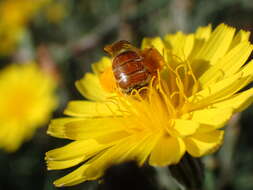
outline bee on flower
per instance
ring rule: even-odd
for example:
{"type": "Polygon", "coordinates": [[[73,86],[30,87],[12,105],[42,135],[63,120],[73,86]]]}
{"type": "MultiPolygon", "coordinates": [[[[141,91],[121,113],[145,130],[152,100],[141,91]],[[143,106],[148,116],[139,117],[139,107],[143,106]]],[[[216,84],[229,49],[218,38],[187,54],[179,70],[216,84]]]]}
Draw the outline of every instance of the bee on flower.
{"type": "Polygon", "coordinates": [[[215,152],[222,144],[224,132],[224,126],[234,113],[241,111],[252,103],[253,89],[240,91],[253,80],[253,65],[252,61],[245,64],[252,51],[253,45],[248,41],[250,33],[242,30],[238,32],[233,28],[221,23],[219,26],[212,30],[211,26],[201,27],[193,34],[185,34],[181,32],[167,35],[163,38],[145,38],[140,49],[134,48],[128,44],[107,46],[106,50],[111,53],[112,57],[104,57],[98,62],[92,65],[93,72],[85,74],[83,78],[75,83],[79,91],[87,100],[70,101],[64,112],[67,117],[52,120],[48,129],[48,134],[58,138],[74,140],[67,145],[50,151],[46,153],[47,166],[49,170],[56,170],[68,168],[82,163],[80,167],[69,174],[55,181],[55,186],[71,186],[89,180],[95,180],[102,177],[106,169],[112,165],[131,160],[135,160],[140,165],[147,163],[152,166],[165,166],[177,164],[186,153],[194,157],[200,157],[215,152]],[[151,49],[155,52],[149,59],[145,59],[151,49]],[[153,60],[149,62],[154,70],[147,66],[147,60],[153,60]],[[139,73],[146,73],[145,78],[139,73]],[[138,80],[132,79],[137,76],[138,80]],[[134,62],[135,66],[129,63],[134,62]]]}
{"type": "MultiPolygon", "coordinates": [[[[161,67],[163,62],[163,58],[155,48],[149,48],[144,50],[146,51],[141,51],[136,48],[126,41],[119,41],[105,47],[105,49],[109,54],[113,56],[112,63],[112,70],[115,80],[116,84],[123,92],[127,93],[131,93],[135,89],[139,89],[143,87],[148,85],[152,78],[156,76],[157,72],[161,67]]],[[[103,75],[108,76],[105,71],[103,75]]],[[[106,71],[111,73],[109,69],[106,71]]],[[[110,78],[114,78],[111,75],[110,78]]]]}
{"type": "Polygon", "coordinates": [[[1,94],[0,99],[0,148],[5,150],[8,152],[14,152],[20,147],[23,142],[29,140],[33,135],[37,128],[47,123],[51,116],[52,111],[57,107],[57,98],[54,92],[56,87],[55,81],[48,75],[41,71],[35,63],[29,62],[31,63],[19,64],[13,64],[0,71],[0,90],[1,94]]]}

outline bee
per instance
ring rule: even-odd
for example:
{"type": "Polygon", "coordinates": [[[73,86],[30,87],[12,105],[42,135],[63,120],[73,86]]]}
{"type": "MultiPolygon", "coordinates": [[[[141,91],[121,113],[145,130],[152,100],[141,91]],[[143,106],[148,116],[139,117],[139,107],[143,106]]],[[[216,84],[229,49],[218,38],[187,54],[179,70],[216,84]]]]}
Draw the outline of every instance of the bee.
{"type": "Polygon", "coordinates": [[[129,94],[134,89],[139,89],[143,87],[148,85],[153,77],[157,76],[157,70],[161,68],[163,62],[163,58],[158,51],[154,48],[149,48],[142,50],[139,49],[130,44],[128,41],[122,40],[114,43],[110,45],[105,46],[104,50],[112,57],[112,70],[117,84],[123,92],[129,94]]]}

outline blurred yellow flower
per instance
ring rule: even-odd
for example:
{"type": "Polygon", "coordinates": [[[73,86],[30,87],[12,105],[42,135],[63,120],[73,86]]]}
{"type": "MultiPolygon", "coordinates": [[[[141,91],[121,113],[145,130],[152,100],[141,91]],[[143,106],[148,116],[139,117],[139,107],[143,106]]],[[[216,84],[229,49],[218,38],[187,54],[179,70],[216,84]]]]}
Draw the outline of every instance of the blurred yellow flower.
{"type": "Polygon", "coordinates": [[[0,90],[1,94],[0,99],[0,148],[2,148],[9,152],[17,150],[22,142],[32,137],[36,129],[47,122],[50,118],[52,112],[55,108],[57,104],[57,99],[54,93],[56,85],[54,81],[49,76],[45,74],[33,63],[21,64],[23,65],[14,64],[9,66],[1,71],[0,72],[0,90]]]}
{"type": "Polygon", "coordinates": [[[59,2],[53,2],[48,5],[45,10],[45,14],[48,21],[52,23],[57,23],[64,19],[65,18],[67,14],[66,7],[66,2],[61,1],[59,2]]]}
{"type": "Polygon", "coordinates": [[[70,117],[56,119],[51,122],[47,134],[60,138],[75,140],[63,147],[52,150],[46,153],[46,159],[49,171],[67,168],[83,163],[78,169],[54,182],[55,186],[71,186],[89,180],[94,180],[100,178],[109,166],[129,160],[135,160],[141,165],[147,162],[153,166],[164,166],[178,163],[183,155],[187,152],[194,157],[200,157],[216,151],[222,143],[224,132],[222,128],[234,113],[246,108],[252,101],[253,89],[238,92],[253,80],[253,65],[252,61],[244,66],[253,48],[248,39],[250,33],[242,30],[236,33],[234,28],[221,24],[213,32],[210,25],[206,27],[201,27],[193,34],[185,34],[181,32],[167,35],[163,38],[144,38],[142,45],[142,49],[154,47],[163,55],[165,62],[164,68],[159,72],[157,82],[149,85],[146,97],[139,95],[143,89],[135,91],[129,95],[118,93],[117,88],[112,91],[108,87],[113,79],[109,80],[110,74],[105,77],[103,72],[111,68],[111,60],[105,56],[101,61],[92,65],[93,73],[88,73],[80,80],[75,83],[81,94],[89,100],[71,101],[68,105],[64,113],[70,117]]]}
{"type": "Polygon", "coordinates": [[[28,24],[38,11],[42,7],[47,3],[51,1],[52,0],[35,0],[37,1],[31,0],[5,0],[0,2],[0,37],[1,41],[0,46],[0,54],[4,55],[8,55],[10,53],[15,49],[22,37],[27,24],[28,24]]]}

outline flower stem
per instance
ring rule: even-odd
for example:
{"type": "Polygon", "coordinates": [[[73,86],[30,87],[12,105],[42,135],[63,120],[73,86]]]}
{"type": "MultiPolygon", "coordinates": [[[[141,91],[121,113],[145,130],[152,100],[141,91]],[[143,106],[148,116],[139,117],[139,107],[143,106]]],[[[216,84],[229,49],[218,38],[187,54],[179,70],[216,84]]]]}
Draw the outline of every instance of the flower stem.
{"type": "Polygon", "coordinates": [[[177,181],[178,183],[184,187],[184,189],[189,190],[202,190],[204,178],[204,168],[202,163],[199,158],[194,158],[188,154],[186,154],[181,160],[178,164],[174,165],[168,167],[171,174],[177,181]]]}

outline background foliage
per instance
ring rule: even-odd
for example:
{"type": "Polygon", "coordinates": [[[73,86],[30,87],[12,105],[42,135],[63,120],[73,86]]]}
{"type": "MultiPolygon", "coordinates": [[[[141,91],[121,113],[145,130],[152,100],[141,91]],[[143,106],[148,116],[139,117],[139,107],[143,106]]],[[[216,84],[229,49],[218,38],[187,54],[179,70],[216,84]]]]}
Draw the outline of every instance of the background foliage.
{"type": "MultiPolygon", "coordinates": [[[[223,22],[241,29],[253,31],[253,0],[247,0],[144,0],[74,0],[70,1],[64,0],[54,0],[34,15],[27,25],[23,36],[14,51],[7,55],[0,55],[0,69],[11,63],[34,59],[43,65],[47,66],[57,79],[59,84],[58,93],[60,100],[59,108],[54,112],[54,117],[60,117],[67,101],[71,99],[82,99],[74,87],[74,82],[90,69],[90,64],[98,60],[104,54],[103,47],[107,44],[119,39],[129,40],[138,47],[143,37],[160,36],[180,30],[187,32],[193,32],[198,26],[210,24],[215,26],[223,22]]],[[[242,113],[234,117],[228,126],[224,145],[218,153],[203,159],[206,165],[206,175],[205,190],[215,190],[248,190],[253,189],[253,160],[252,145],[253,131],[252,127],[253,119],[253,106],[242,113]]],[[[51,190],[56,189],[51,182],[68,172],[64,171],[46,171],[44,160],[44,152],[62,145],[63,141],[46,135],[46,125],[38,131],[33,139],[25,143],[17,152],[9,154],[3,151],[0,152],[0,190],[35,190],[51,190]]],[[[152,189],[152,185],[157,184],[163,189],[177,189],[175,183],[167,178],[166,169],[145,168],[140,170],[130,163],[113,168],[109,171],[107,177],[108,181],[117,179],[117,182],[124,184],[126,189],[152,189]],[[142,180],[133,180],[138,178],[142,180]]],[[[100,185],[96,182],[90,182],[75,186],[61,189],[77,190],[82,189],[118,189],[113,180],[109,185],[100,185]]],[[[10,13],[14,10],[10,9],[10,13]]]]}

